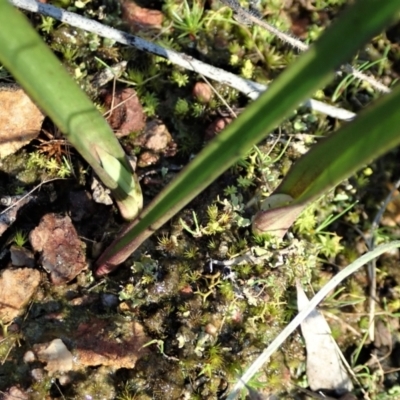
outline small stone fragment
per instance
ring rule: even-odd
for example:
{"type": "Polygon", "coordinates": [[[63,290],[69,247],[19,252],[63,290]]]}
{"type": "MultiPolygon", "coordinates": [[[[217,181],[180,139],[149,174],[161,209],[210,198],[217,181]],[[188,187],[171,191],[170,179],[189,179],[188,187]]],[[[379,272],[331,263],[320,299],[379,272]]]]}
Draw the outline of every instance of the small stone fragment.
{"type": "Polygon", "coordinates": [[[142,147],[157,153],[160,153],[164,151],[172,141],[172,137],[167,128],[165,124],[160,121],[155,119],[147,122],[146,124],[145,131],[135,139],[134,144],[138,146],[142,147]]]}
{"type": "Polygon", "coordinates": [[[144,151],[144,152],[140,154],[138,161],[138,165],[140,168],[144,168],[155,164],[159,161],[160,157],[159,155],[154,153],[150,151],[144,151]]]}
{"type": "Polygon", "coordinates": [[[36,270],[28,268],[24,268],[20,269],[8,269],[3,272],[0,277],[0,319],[3,323],[7,323],[23,313],[24,308],[32,297],[40,282],[40,272],[36,270]]]}
{"type": "Polygon", "coordinates": [[[29,400],[29,395],[21,389],[16,386],[14,386],[10,388],[3,394],[2,393],[1,400],[29,400]]]}
{"type": "Polygon", "coordinates": [[[26,267],[33,268],[35,264],[34,257],[33,253],[27,249],[23,247],[15,246],[17,245],[13,245],[10,247],[11,261],[13,266],[20,267],[24,266],[26,267]]]}
{"type": "Polygon", "coordinates": [[[97,180],[95,176],[93,176],[92,179],[91,188],[93,196],[93,199],[96,203],[101,204],[108,205],[112,205],[113,203],[111,196],[111,190],[105,187],[97,180]]]}
{"type": "Polygon", "coordinates": [[[34,345],[34,350],[36,353],[39,360],[47,364],[45,368],[49,373],[62,372],[67,372],[73,370],[73,357],[71,353],[67,348],[61,339],[54,339],[51,343],[40,344],[34,345]]]}
{"type": "Polygon", "coordinates": [[[41,220],[39,226],[34,229],[29,235],[29,239],[33,249],[41,253],[40,261],[44,269],[50,274],[52,282],[56,285],[67,283],[72,280],[83,270],[87,268],[87,264],[85,254],[85,245],[79,238],[69,216],[62,217],[55,214],[47,214],[41,220]]]}
{"type": "Polygon", "coordinates": [[[36,357],[33,351],[29,350],[24,354],[23,359],[25,363],[30,363],[35,361],[36,359],[36,357]]]}
{"type": "Polygon", "coordinates": [[[129,135],[132,132],[139,132],[145,127],[145,116],[143,108],[140,103],[135,90],[131,88],[117,89],[114,93],[108,92],[105,96],[104,101],[105,105],[110,111],[107,119],[110,125],[114,130],[117,137],[121,137],[129,135]]]}
{"type": "Polygon", "coordinates": [[[14,153],[34,139],[39,135],[44,116],[35,104],[31,101],[29,97],[18,85],[12,84],[10,85],[0,84],[0,102],[1,106],[0,121],[0,159],[14,153]]]}
{"type": "Polygon", "coordinates": [[[216,136],[232,122],[232,118],[228,117],[219,117],[209,125],[210,126],[206,129],[205,136],[205,140],[207,141],[212,139],[216,136]]]}
{"type": "Polygon", "coordinates": [[[134,139],[134,145],[148,150],[143,151],[140,155],[138,161],[138,166],[143,168],[157,163],[159,160],[161,154],[167,157],[171,157],[175,155],[177,150],[177,146],[167,128],[160,120],[155,119],[147,122],[143,133],[134,139]]]}
{"type": "Polygon", "coordinates": [[[194,86],[192,92],[192,94],[200,103],[205,104],[209,103],[212,98],[213,93],[212,90],[208,84],[204,82],[197,82],[194,86]]]}

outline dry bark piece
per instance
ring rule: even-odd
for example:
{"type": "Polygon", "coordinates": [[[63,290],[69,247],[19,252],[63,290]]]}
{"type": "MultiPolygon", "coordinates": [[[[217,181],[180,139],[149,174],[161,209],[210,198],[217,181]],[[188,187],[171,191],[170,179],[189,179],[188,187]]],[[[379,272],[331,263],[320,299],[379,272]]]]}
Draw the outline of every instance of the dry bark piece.
{"type": "Polygon", "coordinates": [[[128,0],[128,1],[121,1],[122,17],[123,21],[127,22],[133,32],[137,32],[145,30],[160,29],[162,25],[163,19],[163,15],[161,11],[157,10],[153,10],[141,7],[132,1],[128,0]]]}
{"type": "Polygon", "coordinates": [[[110,125],[114,130],[117,137],[121,137],[129,135],[132,132],[137,132],[142,130],[145,125],[145,115],[135,90],[131,88],[127,88],[123,89],[118,89],[114,92],[108,92],[104,98],[104,105],[111,111],[107,119],[110,125]]]}
{"type": "Polygon", "coordinates": [[[3,272],[0,277],[0,319],[3,323],[7,323],[11,321],[23,312],[24,308],[32,297],[40,282],[40,272],[36,270],[28,268],[23,268],[21,269],[8,269],[3,272]]]}
{"type": "Polygon", "coordinates": [[[18,86],[14,84],[9,85],[5,84],[0,84],[0,102],[1,106],[0,119],[0,159],[14,153],[34,139],[38,136],[43,122],[44,116],[37,106],[33,103],[25,92],[18,86]]]}
{"type": "Polygon", "coordinates": [[[85,254],[85,245],[79,238],[69,216],[62,217],[55,214],[47,214],[41,220],[39,224],[30,234],[29,239],[33,249],[42,253],[40,261],[44,269],[50,274],[52,282],[57,285],[66,283],[74,279],[81,271],[87,269],[87,264],[85,254]]]}
{"type": "Polygon", "coordinates": [[[130,369],[134,367],[138,359],[148,352],[148,349],[141,347],[150,341],[144,333],[143,327],[139,323],[132,321],[124,321],[118,322],[118,325],[105,319],[99,319],[94,317],[86,323],[81,323],[78,327],[73,339],[75,349],[73,352],[77,359],[77,367],[88,366],[96,366],[101,365],[113,367],[114,369],[125,368],[130,369]],[[118,329],[118,334],[115,333],[118,329]]]}
{"type": "Polygon", "coordinates": [[[70,352],[61,339],[54,339],[51,343],[38,344],[34,345],[33,348],[39,360],[47,364],[45,368],[50,374],[58,372],[68,372],[72,370],[74,365],[72,352],[70,352]]]}

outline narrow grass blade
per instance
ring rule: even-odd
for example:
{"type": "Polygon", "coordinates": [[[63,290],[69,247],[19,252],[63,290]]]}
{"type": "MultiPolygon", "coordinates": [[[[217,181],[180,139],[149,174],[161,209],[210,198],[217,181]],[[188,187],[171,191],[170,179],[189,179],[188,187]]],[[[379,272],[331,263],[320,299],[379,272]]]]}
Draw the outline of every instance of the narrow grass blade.
{"type": "Polygon", "coordinates": [[[400,144],[400,115],[398,111],[400,107],[400,85],[392,93],[383,97],[365,110],[354,120],[316,145],[292,167],[280,185],[272,196],[285,194],[295,199],[289,205],[257,213],[253,221],[253,232],[258,235],[268,233],[281,239],[307,204],[334,187],[344,179],[350,176],[369,162],[377,158],[396,146],[400,144]]]}
{"type": "Polygon", "coordinates": [[[119,199],[123,199],[127,218],[132,219],[135,215],[128,210],[132,199],[102,167],[98,154],[94,150],[95,145],[102,148],[117,159],[123,169],[130,171],[130,167],[123,150],[108,124],[89,99],[68,74],[60,62],[42,40],[23,14],[17,10],[5,0],[0,0],[0,61],[15,78],[28,94],[52,120],[91,166],[106,186],[113,190],[119,199]]]}
{"type": "Polygon", "coordinates": [[[316,145],[294,165],[275,192],[284,193],[293,197],[298,203],[312,200],[331,188],[372,160],[382,155],[400,143],[400,94],[400,86],[396,86],[392,93],[383,97],[365,110],[354,120],[316,145]]]}
{"type": "Polygon", "coordinates": [[[204,189],[250,148],[264,137],[282,121],[299,104],[313,92],[329,81],[336,67],[344,62],[369,38],[375,34],[392,20],[394,15],[400,8],[400,4],[395,2],[382,2],[378,0],[360,0],[352,6],[323,34],[319,40],[276,80],[260,98],[246,109],[244,113],[221,134],[212,141],[170,185],[153,201],[145,212],[115,240],[99,260],[97,274],[105,274],[122,262],[138,247],[142,241],[156,230],[204,189]]]}

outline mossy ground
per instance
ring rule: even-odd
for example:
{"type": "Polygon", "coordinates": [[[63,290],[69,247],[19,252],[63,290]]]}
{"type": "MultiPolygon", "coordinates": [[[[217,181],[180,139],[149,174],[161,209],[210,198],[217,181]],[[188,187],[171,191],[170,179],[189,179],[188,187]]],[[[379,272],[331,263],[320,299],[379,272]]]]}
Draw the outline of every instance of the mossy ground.
{"type": "MultiPolygon", "coordinates": [[[[253,237],[249,224],[261,198],[273,190],[302,151],[340,126],[341,122],[301,108],[273,134],[228,171],[152,237],[115,273],[96,285],[89,271],[71,285],[57,290],[44,283],[21,323],[19,333],[8,332],[0,346],[0,391],[16,383],[31,391],[32,398],[109,399],[219,399],[252,361],[277,335],[296,313],[295,279],[300,279],[310,294],[317,291],[335,272],[358,257],[366,248],[363,236],[371,235],[371,223],[389,189],[389,185],[399,175],[398,150],[393,151],[336,188],[305,210],[283,243],[253,237]],[[151,355],[140,360],[134,370],[107,371],[103,368],[89,368],[64,386],[48,378],[34,384],[21,357],[35,342],[64,335],[83,318],[93,314],[112,319],[132,318],[141,322],[152,339],[151,355]],[[118,307],[108,308],[101,305],[75,309],[67,302],[73,291],[82,295],[89,293],[100,298],[105,292],[119,297],[118,307]],[[232,265],[213,262],[234,259],[251,251],[253,257],[264,257],[263,262],[232,265]],[[42,315],[56,312],[65,325],[44,322],[42,315]],[[330,220],[350,208],[337,219],[330,220]]],[[[247,99],[232,89],[213,83],[220,96],[203,103],[192,96],[192,89],[200,76],[171,65],[158,57],[122,47],[40,16],[33,16],[38,30],[82,86],[97,100],[88,83],[100,67],[95,57],[110,65],[117,61],[128,60],[128,66],[120,86],[133,84],[149,118],[156,116],[167,125],[177,144],[178,153],[174,158],[162,160],[162,168],[170,170],[175,165],[184,165],[205,145],[204,132],[227,105],[236,110],[247,104],[247,99]]],[[[162,30],[139,33],[147,38],[248,78],[268,84],[297,57],[295,51],[258,27],[243,26],[233,19],[232,11],[218,2],[187,2],[167,0],[140,5],[163,10],[165,17],[162,30]]],[[[321,305],[335,338],[359,377],[355,392],[362,397],[362,390],[374,399],[396,399],[400,390],[399,362],[396,357],[399,344],[398,313],[400,302],[398,266],[391,256],[377,262],[377,315],[392,334],[392,355],[384,360],[381,369],[368,358],[374,346],[365,335],[368,329],[368,279],[364,269],[349,279],[321,305]]],[[[250,384],[256,390],[292,399],[297,385],[306,386],[305,369],[306,352],[300,333],[296,331],[250,384]]],[[[305,40],[313,40],[336,16],[345,1],[317,1],[311,8],[295,1],[285,8],[280,1],[261,1],[258,7],[269,21],[285,31],[295,30],[305,40]]],[[[45,174],[55,178],[60,170],[47,168],[33,144],[2,162],[2,194],[15,194],[18,188],[29,188],[45,174]]],[[[388,34],[376,37],[358,56],[359,60],[373,62],[386,54],[387,58],[371,67],[371,72],[382,80],[395,77],[398,52],[390,38],[396,36],[394,27],[388,34]]],[[[355,111],[378,96],[367,86],[356,81],[340,87],[341,77],[317,95],[322,100],[355,111]]],[[[81,7],[81,2],[71,3],[70,8],[89,16],[97,16],[101,5],[106,23],[127,29],[126,22],[122,21],[118,2],[92,1],[81,7]]],[[[53,187],[52,192],[62,192],[88,185],[86,167],[73,153],[71,160],[76,176],[53,187]]],[[[112,213],[106,225],[95,225],[84,234],[87,239],[109,241],[122,224],[112,213]]],[[[143,187],[146,203],[173,177],[159,172],[157,183],[143,187]]],[[[377,244],[399,235],[398,224],[388,224],[374,233],[377,244]]],[[[10,242],[17,229],[31,230],[37,217],[22,220],[2,238],[3,245],[10,242]]],[[[66,213],[65,202],[39,205],[40,214],[49,210],[66,213]]],[[[128,136],[122,143],[136,153],[141,151],[132,147],[128,136]]]]}

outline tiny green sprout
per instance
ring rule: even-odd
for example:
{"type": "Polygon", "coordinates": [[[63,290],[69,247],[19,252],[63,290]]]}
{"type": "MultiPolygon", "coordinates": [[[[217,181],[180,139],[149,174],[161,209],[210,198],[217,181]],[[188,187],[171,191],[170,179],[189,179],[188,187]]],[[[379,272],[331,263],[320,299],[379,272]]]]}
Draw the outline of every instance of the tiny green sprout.
{"type": "Polygon", "coordinates": [[[73,171],[72,167],[69,161],[63,156],[62,164],[59,166],[59,170],[57,172],[57,176],[61,178],[66,178],[72,175],[73,171]]]}
{"type": "Polygon", "coordinates": [[[39,29],[46,33],[47,34],[49,34],[53,28],[55,21],[55,19],[50,17],[41,16],[42,22],[39,26],[39,29]]]}
{"type": "Polygon", "coordinates": [[[186,86],[189,81],[189,79],[188,75],[179,71],[175,70],[174,70],[171,75],[171,80],[179,86],[177,87],[182,87],[186,86]]]}
{"type": "Polygon", "coordinates": [[[156,115],[156,111],[159,105],[159,101],[155,94],[150,92],[146,92],[141,98],[141,102],[143,103],[143,107],[144,111],[148,117],[151,117],[156,115]]]}
{"type": "Polygon", "coordinates": [[[198,255],[199,249],[195,246],[189,246],[184,252],[184,257],[188,259],[196,259],[198,255]]]}
{"type": "Polygon", "coordinates": [[[45,168],[51,172],[57,171],[59,169],[59,165],[58,161],[54,158],[49,158],[46,163],[45,168]]]}
{"type": "Polygon", "coordinates": [[[208,248],[208,249],[212,250],[216,250],[218,248],[218,244],[217,243],[214,239],[210,239],[207,246],[208,248]]]}
{"type": "Polygon", "coordinates": [[[179,98],[175,105],[175,110],[174,110],[177,115],[178,116],[182,117],[186,115],[190,110],[189,104],[185,99],[179,98]]]}
{"type": "Polygon", "coordinates": [[[18,229],[15,233],[13,240],[16,246],[18,247],[22,247],[26,244],[27,240],[27,235],[23,232],[19,230],[18,229]]]}
{"type": "Polygon", "coordinates": [[[131,83],[137,86],[142,86],[145,80],[145,76],[143,72],[139,70],[135,69],[128,69],[126,73],[127,77],[131,83]]]}
{"type": "Polygon", "coordinates": [[[251,79],[254,72],[254,66],[250,60],[248,58],[241,69],[241,74],[244,78],[249,79],[251,79]]]}
{"type": "Polygon", "coordinates": [[[192,39],[196,37],[204,28],[205,21],[203,18],[204,9],[199,0],[193,0],[192,8],[190,8],[187,0],[184,0],[180,7],[173,4],[167,4],[168,9],[167,10],[173,22],[173,25],[175,29],[182,32],[177,38],[182,38],[188,36],[192,39]]]}
{"type": "Polygon", "coordinates": [[[20,186],[17,186],[14,190],[14,194],[16,195],[20,195],[24,193],[25,191],[24,187],[20,186]]]}
{"type": "Polygon", "coordinates": [[[200,117],[204,114],[205,110],[205,106],[202,104],[198,103],[194,103],[192,106],[192,116],[196,118],[200,117]]]}
{"type": "Polygon", "coordinates": [[[29,169],[33,169],[37,167],[40,168],[45,168],[46,164],[46,160],[47,161],[45,156],[37,152],[33,152],[29,154],[29,157],[27,163],[27,168],[29,169]]]}
{"type": "Polygon", "coordinates": [[[208,349],[206,362],[200,374],[201,375],[203,374],[209,377],[210,377],[214,375],[224,366],[225,362],[220,345],[213,345],[208,349]]]}
{"type": "Polygon", "coordinates": [[[204,228],[204,232],[209,235],[212,235],[217,233],[224,232],[225,229],[222,227],[219,221],[215,221],[211,220],[206,224],[208,225],[204,228]]]}
{"type": "Polygon", "coordinates": [[[253,181],[247,177],[240,176],[237,180],[238,186],[243,188],[247,188],[253,185],[254,185],[253,181]]]}
{"type": "Polygon", "coordinates": [[[158,250],[172,255],[176,253],[179,246],[177,240],[175,236],[162,235],[162,236],[158,238],[158,242],[157,249],[158,250]]]}
{"type": "Polygon", "coordinates": [[[233,195],[237,193],[237,187],[233,186],[227,186],[224,190],[224,195],[227,196],[233,195]]]}
{"type": "Polygon", "coordinates": [[[321,247],[320,253],[324,255],[325,257],[330,258],[336,256],[339,252],[343,250],[343,246],[340,243],[341,237],[335,234],[333,234],[325,233],[324,235],[320,234],[321,235],[317,235],[319,243],[320,243],[321,247]]]}
{"type": "Polygon", "coordinates": [[[207,214],[210,221],[216,221],[218,217],[218,212],[219,214],[218,208],[216,204],[211,204],[213,205],[208,206],[207,210],[207,214]]]}

